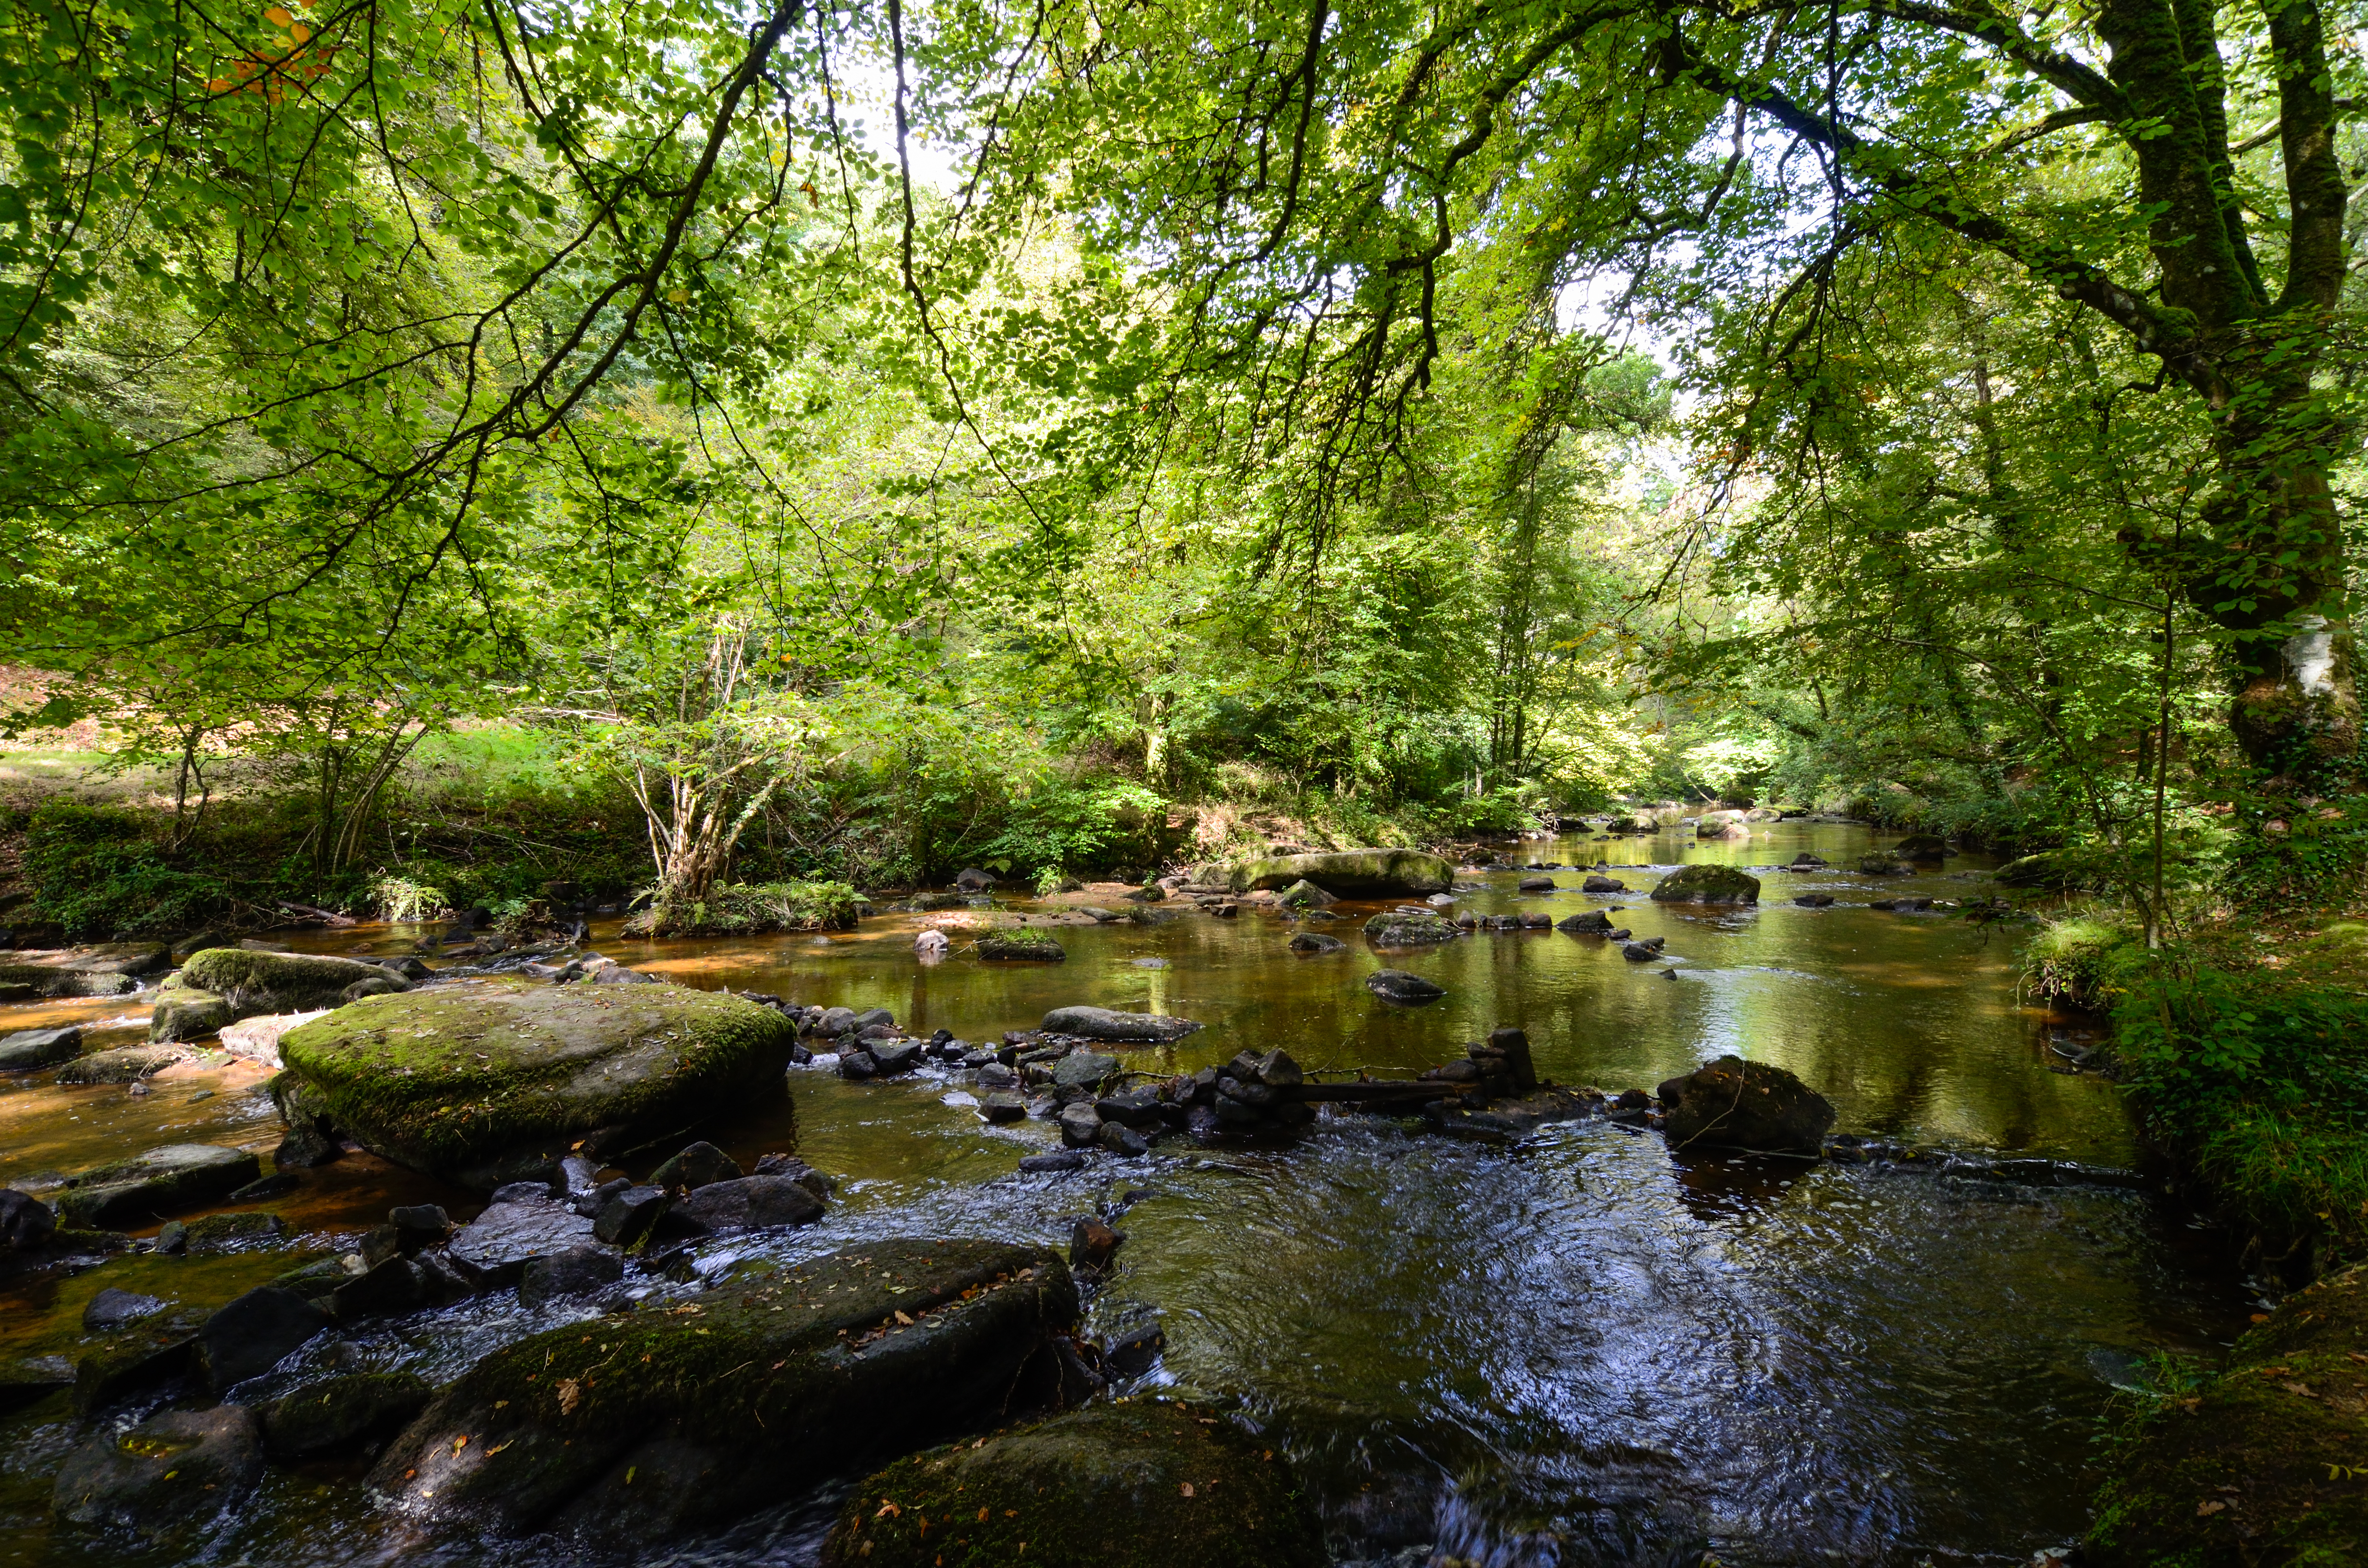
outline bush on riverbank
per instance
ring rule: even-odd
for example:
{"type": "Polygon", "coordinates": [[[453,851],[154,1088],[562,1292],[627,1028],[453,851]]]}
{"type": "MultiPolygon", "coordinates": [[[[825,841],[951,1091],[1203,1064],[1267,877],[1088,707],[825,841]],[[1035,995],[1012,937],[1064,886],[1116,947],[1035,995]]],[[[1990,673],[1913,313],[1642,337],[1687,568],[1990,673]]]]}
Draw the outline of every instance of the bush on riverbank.
{"type": "Polygon", "coordinates": [[[2024,947],[2021,962],[2025,990],[2039,997],[2083,1009],[2106,1010],[2127,990],[2135,947],[2135,934],[2114,919],[2091,911],[2048,922],[2024,947]]]}
{"type": "Polygon", "coordinates": [[[707,898],[693,902],[668,901],[651,904],[630,916],[623,934],[635,937],[721,936],[851,928],[856,923],[859,894],[846,883],[828,881],[790,881],[756,884],[728,884],[713,888],[707,898]]]}

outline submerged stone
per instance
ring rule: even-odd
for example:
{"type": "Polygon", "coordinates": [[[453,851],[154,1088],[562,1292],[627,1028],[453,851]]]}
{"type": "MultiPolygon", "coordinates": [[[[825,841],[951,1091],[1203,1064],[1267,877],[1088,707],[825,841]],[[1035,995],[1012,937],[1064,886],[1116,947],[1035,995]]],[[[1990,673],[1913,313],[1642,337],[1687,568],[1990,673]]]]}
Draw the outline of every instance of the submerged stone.
{"type": "Polygon", "coordinates": [[[1409,1004],[1433,1001],[1445,994],[1444,988],[1423,977],[1407,971],[1393,970],[1379,970],[1366,976],[1365,983],[1370,991],[1388,1001],[1409,1004]]]}
{"type": "Polygon", "coordinates": [[[56,1082],[67,1085],[124,1084],[139,1081],[187,1059],[187,1052],[176,1046],[145,1045],[119,1048],[79,1056],[59,1067],[56,1082]]]}
{"type": "Polygon", "coordinates": [[[84,1030],[78,1024],[57,1028],[22,1030],[0,1038],[0,1074],[31,1071],[72,1061],[80,1054],[84,1030]]]}
{"type": "Polygon", "coordinates": [[[225,1405],[203,1412],[167,1412],[126,1431],[103,1433],[74,1451],[61,1469],[53,1491],[53,1508],[62,1521],[87,1527],[112,1527],[151,1537],[215,1516],[234,1504],[259,1478],[263,1466],[260,1433],[255,1415],[242,1406],[225,1405]]]}
{"type": "Polygon", "coordinates": [[[1372,916],[1362,930],[1368,943],[1378,948],[1425,946],[1451,941],[1461,934],[1454,922],[1437,915],[1426,913],[1388,912],[1372,916]]]}
{"type": "Polygon", "coordinates": [[[399,1164],[484,1193],[517,1176],[544,1176],[571,1151],[600,1153],[780,1095],[796,1031],[782,1013],[736,996],[669,984],[609,988],[488,979],[359,1001],[281,1037],[286,1069],[273,1087],[291,1128],[306,1117],[399,1164]]]}
{"type": "Polygon", "coordinates": [[[566,1326],[493,1352],[451,1384],[389,1449],[370,1479],[403,1515],[435,1525],[506,1530],[573,1529],[617,1541],[646,1542],[735,1517],[781,1498],[787,1480],[941,1438],[1054,1396],[1060,1374],[1052,1341],[1077,1321],[1077,1294],[1059,1257],[1040,1247],[976,1241],[881,1241],[794,1266],[749,1262],[732,1271],[683,1312],[647,1312],[566,1326]]]}
{"type": "Polygon", "coordinates": [[[1232,1422],[1186,1405],[1145,1400],[1099,1404],[897,1462],[859,1485],[823,1549],[825,1568],[933,1568],[937,1564],[1030,1563],[1051,1568],[1320,1568],[1330,1562],[1313,1509],[1272,1444],[1254,1441],[1232,1422]]]}
{"type": "Polygon", "coordinates": [[[95,1228],[141,1224],[176,1210],[214,1201],[260,1177],[258,1157],[247,1151],[208,1144],[176,1144],[159,1148],[74,1176],[56,1206],[59,1218],[69,1226],[95,1228]]]}
{"type": "Polygon", "coordinates": [[[1204,1028],[1199,1021],[1162,1015],[1121,1012],[1097,1006],[1075,1006],[1054,1008],[1045,1015],[1040,1027],[1045,1032],[1106,1041],[1168,1042],[1182,1038],[1204,1028]]]}

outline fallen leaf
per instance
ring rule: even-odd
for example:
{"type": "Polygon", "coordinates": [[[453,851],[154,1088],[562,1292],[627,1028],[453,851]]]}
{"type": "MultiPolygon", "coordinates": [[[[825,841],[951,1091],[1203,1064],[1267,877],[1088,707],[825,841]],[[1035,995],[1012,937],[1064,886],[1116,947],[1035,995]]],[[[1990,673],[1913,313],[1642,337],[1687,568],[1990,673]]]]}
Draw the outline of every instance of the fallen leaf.
{"type": "Polygon", "coordinates": [[[1195,1490],[1191,1483],[1187,1482],[1180,1484],[1180,1495],[1185,1498],[1191,1498],[1195,1496],[1195,1490]]]}
{"type": "Polygon", "coordinates": [[[894,1313],[896,1322],[903,1325],[909,1326],[916,1321],[905,1312],[900,1310],[894,1313]]]}
{"type": "Polygon", "coordinates": [[[557,1402],[562,1415],[572,1415],[580,1402],[581,1391],[579,1384],[573,1379],[561,1381],[556,1386],[557,1402]]]}
{"type": "Polygon", "coordinates": [[[882,1506],[875,1513],[874,1518],[885,1516],[901,1517],[901,1508],[891,1500],[883,1499],[882,1506]]]}
{"type": "Polygon", "coordinates": [[[2298,1381],[2290,1381],[2280,1385],[2288,1392],[2305,1398],[2315,1398],[2319,1397],[2304,1383],[2298,1381]]]}
{"type": "Polygon", "coordinates": [[[2223,1500],[2207,1500],[2198,1504],[2197,1517],[2208,1517],[2226,1509],[2230,1506],[2223,1500]]]}

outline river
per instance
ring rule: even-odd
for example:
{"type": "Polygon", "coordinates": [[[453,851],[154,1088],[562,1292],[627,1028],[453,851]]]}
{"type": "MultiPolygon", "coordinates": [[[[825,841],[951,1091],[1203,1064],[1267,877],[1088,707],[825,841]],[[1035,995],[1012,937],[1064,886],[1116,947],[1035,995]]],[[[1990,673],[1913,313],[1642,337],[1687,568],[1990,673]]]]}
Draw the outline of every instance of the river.
{"type": "MultiPolygon", "coordinates": [[[[1050,1123],[984,1128],[957,1074],[857,1084],[798,1069],[788,1103],[716,1134],[740,1160],[791,1146],[843,1184],[824,1222],[764,1242],[712,1244],[705,1267],[760,1251],[792,1259],[891,1234],[1065,1239],[1073,1218],[1103,1207],[1129,1236],[1091,1320],[1106,1335],[1157,1320],[1167,1346],[1142,1384],[1245,1409],[1304,1468],[1347,1560],[1524,1567],[1593,1563],[2009,1564],[2080,1535],[2098,1418],[2149,1354],[2226,1344],[2255,1309],[2217,1237],[2157,1197],[2113,1186],[2033,1187],[1793,1159],[1673,1158],[1657,1133],[1595,1121],[1554,1126],[1504,1146],[1452,1142],[1362,1119],[1326,1119],[1288,1148],[1196,1148],[1183,1139],[1071,1176],[1018,1176],[1016,1159],[1055,1142],[1050,1123]]],[[[990,1040],[1072,1002],[1183,1015],[1207,1028],[1130,1063],[1184,1070],[1280,1044],[1307,1067],[1420,1068],[1504,1023],[1527,1029],[1541,1074],[1565,1083],[1645,1088],[1726,1051],[1789,1068],[1836,1103],[1841,1131],[1909,1142],[2129,1167],[2138,1156],[2114,1086],[2060,1068],[2048,1037],[2074,1027],[2017,999],[2010,927],[1863,907],[1903,892],[1978,898],[1987,860],[1968,855],[1913,878],[1767,871],[1758,909],[1668,910],[1637,897],[1516,893],[1510,870],[1478,876],[1463,906],[1485,913],[1618,907],[1639,936],[1667,936],[1668,963],[1627,963],[1614,945],[1552,931],[1489,932],[1387,961],[1446,986],[1442,1001],[1414,1009],[1380,1002],[1360,982],[1384,962],[1355,938],[1370,903],[1339,906],[1346,952],[1299,958],[1274,914],[1061,928],[1063,965],[916,960],[914,915],[882,915],[830,936],[594,946],[684,983],[893,1011],[908,1030],[990,1040]],[[1825,910],[1788,902],[1812,891],[1837,895],[1825,910]]],[[[0,1564],[330,1563],[441,1558],[557,1568],[585,1554],[550,1542],[428,1549],[375,1517],[348,1468],[280,1471],[198,1551],[144,1552],[52,1527],[49,1477],[82,1434],[56,1398],[0,1420],[0,1564]]],[[[30,1186],[158,1142],[223,1141],[268,1150],[279,1134],[256,1069],[176,1067],[147,1093],[0,1078],[0,1183],[30,1186]]],[[[320,1339],[240,1398],[268,1398],[327,1367],[453,1374],[493,1346],[566,1318],[500,1295],[320,1339]]],[[[120,1259],[89,1274],[0,1293],[0,1358],[51,1348],[102,1283],[194,1297],[268,1278],[284,1256],[120,1259]]],[[[1785,822],[1736,842],[1570,836],[1522,846],[1522,858],[1593,864],[1711,858],[1761,868],[1809,850],[1846,867],[1881,840],[1858,826],[1785,822]]],[[[403,1201],[474,1211],[464,1197],[367,1156],[347,1156],[271,1205],[325,1251],[403,1201]]],[[[749,1565],[811,1562],[828,1485],[666,1560],[749,1565]]],[[[117,1001],[0,1008],[0,1032],[53,1020],[139,1016],[117,1001]]],[[[410,931],[370,926],[290,937],[307,949],[388,951],[410,931]]]]}

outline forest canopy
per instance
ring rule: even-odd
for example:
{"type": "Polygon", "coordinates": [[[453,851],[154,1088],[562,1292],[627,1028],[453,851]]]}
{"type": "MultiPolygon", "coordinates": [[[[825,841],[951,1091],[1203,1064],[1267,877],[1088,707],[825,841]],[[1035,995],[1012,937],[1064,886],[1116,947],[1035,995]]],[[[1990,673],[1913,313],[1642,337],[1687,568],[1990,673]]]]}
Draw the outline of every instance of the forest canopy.
{"type": "Polygon", "coordinates": [[[2316,5],[2112,0],[2073,10],[1880,0],[1822,6],[1668,4],[576,6],[416,0],[234,9],[7,0],[0,238],[0,602],[11,662],[37,673],[12,732],[98,717],[120,759],[164,767],[186,823],[227,758],[303,782],[307,886],[323,898],[396,869],[383,792],[427,738],[510,726],[640,807],[658,898],[700,898],[752,856],[795,875],[936,880],[973,858],[1034,879],[1288,835],[1400,843],[1503,830],[1630,797],[1827,805],[2028,849],[2064,846],[2153,909],[2199,853],[2314,822],[2312,877],[2359,864],[2356,520],[2360,34],[2316,5]]]}

